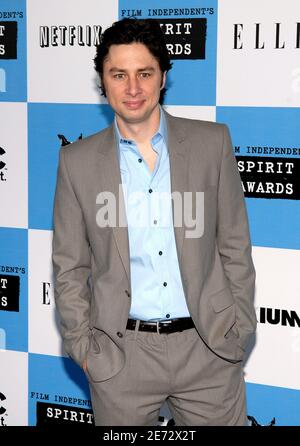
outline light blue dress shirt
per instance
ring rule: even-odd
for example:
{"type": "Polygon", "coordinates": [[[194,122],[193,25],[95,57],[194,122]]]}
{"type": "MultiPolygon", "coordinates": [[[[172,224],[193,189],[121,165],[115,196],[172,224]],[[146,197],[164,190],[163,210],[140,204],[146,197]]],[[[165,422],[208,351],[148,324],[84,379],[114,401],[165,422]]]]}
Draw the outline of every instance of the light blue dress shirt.
{"type": "Polygon", "coordinates": [[[152,147],[157,154],[156,163],[152,173],[134,141],[122,138],[115,118],[114,125],[119,151],[118,151],[128,227],[130,258],[131,282],[131,305],[129,318],[151,321],[167,320],[183,317],[190,317],[182,284],[178,261],[173,223],[171,195],[170,172],[166,124],[163,110],[160,107],[160,124],[158,132],[151,139],[152,147]]]}

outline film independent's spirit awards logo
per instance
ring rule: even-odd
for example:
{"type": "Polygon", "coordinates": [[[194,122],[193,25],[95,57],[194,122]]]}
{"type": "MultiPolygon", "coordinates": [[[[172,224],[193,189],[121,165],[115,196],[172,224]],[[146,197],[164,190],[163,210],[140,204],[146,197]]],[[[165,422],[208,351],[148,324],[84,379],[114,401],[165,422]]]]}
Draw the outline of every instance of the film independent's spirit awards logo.
{"type": "Polygon", "coordinates": [[[19,312],[20,288],[20,276],[16,275],[8,275],[2,274],[2,271],[0,269],[0,311],[19,312]]]}
{"type": "Polygon", "coordinates": [[[18,25],[17,21],[0,21],[0,59],[4,59],[8,60],[13,59],[17,59],[17,41],[18,25]]]}

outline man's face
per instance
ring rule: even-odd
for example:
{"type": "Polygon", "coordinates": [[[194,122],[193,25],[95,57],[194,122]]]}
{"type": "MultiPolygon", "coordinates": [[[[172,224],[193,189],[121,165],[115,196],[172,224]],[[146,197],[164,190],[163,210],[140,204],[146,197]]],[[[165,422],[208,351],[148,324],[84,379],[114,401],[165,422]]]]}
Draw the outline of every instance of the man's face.
{"type": "Polygon", "coordinates": [[[146,122],[159,105],[160,90],[165,86],[166,72],[162,75],[158,62],[145,45],[138,43],[126,44],[112,45],[104,62],[103,69],[103,77],[102,81],[106,91],[107,100],[117,115],[123,122],[132,124],[146,122]]]}

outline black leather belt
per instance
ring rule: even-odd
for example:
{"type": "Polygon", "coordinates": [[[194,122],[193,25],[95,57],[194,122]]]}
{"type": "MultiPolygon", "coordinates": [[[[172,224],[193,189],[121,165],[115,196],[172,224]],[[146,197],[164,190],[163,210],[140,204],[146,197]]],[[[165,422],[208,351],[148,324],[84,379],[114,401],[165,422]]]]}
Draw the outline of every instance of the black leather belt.
{"type": "MultiPolygon", "coordinates": [[[[144,321],[140,320],[139,330],[144,331],[160,333],[171,333],[188,329],[195,327],[193,321],[191,317],[185,318],[179,318],[163,321],[152,322],[144,321]]],[[[130,330],[135,330],[137,320],[132,319],[128,319],[126,328],[130,330]]]]}

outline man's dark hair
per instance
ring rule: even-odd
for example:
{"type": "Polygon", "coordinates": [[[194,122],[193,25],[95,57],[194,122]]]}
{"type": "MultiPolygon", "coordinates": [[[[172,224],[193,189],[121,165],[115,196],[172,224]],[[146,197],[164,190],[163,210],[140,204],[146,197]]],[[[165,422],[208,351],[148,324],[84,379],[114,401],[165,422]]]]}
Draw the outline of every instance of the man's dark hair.
{"type": "MultiPolygon", "coordinates": [[[[158,21],[151,19],[142,19],[126,18],[113,23],[111,27],[107,28],[101,36],[99,46],[98,44],[96,54],[94,61],[95,70],[100,75],[102,95],[106,96],[105,89],[103,83],[103,64],[111,45],[116,45],[136,43],[141,43],[145,45],[158,62],[162,73],[171,69],[172,65],[166,45],[165,38],[158,21]]],[[[166,91],[166,87],[161,90],[159,102],[162,104],[166,91]]]]}

